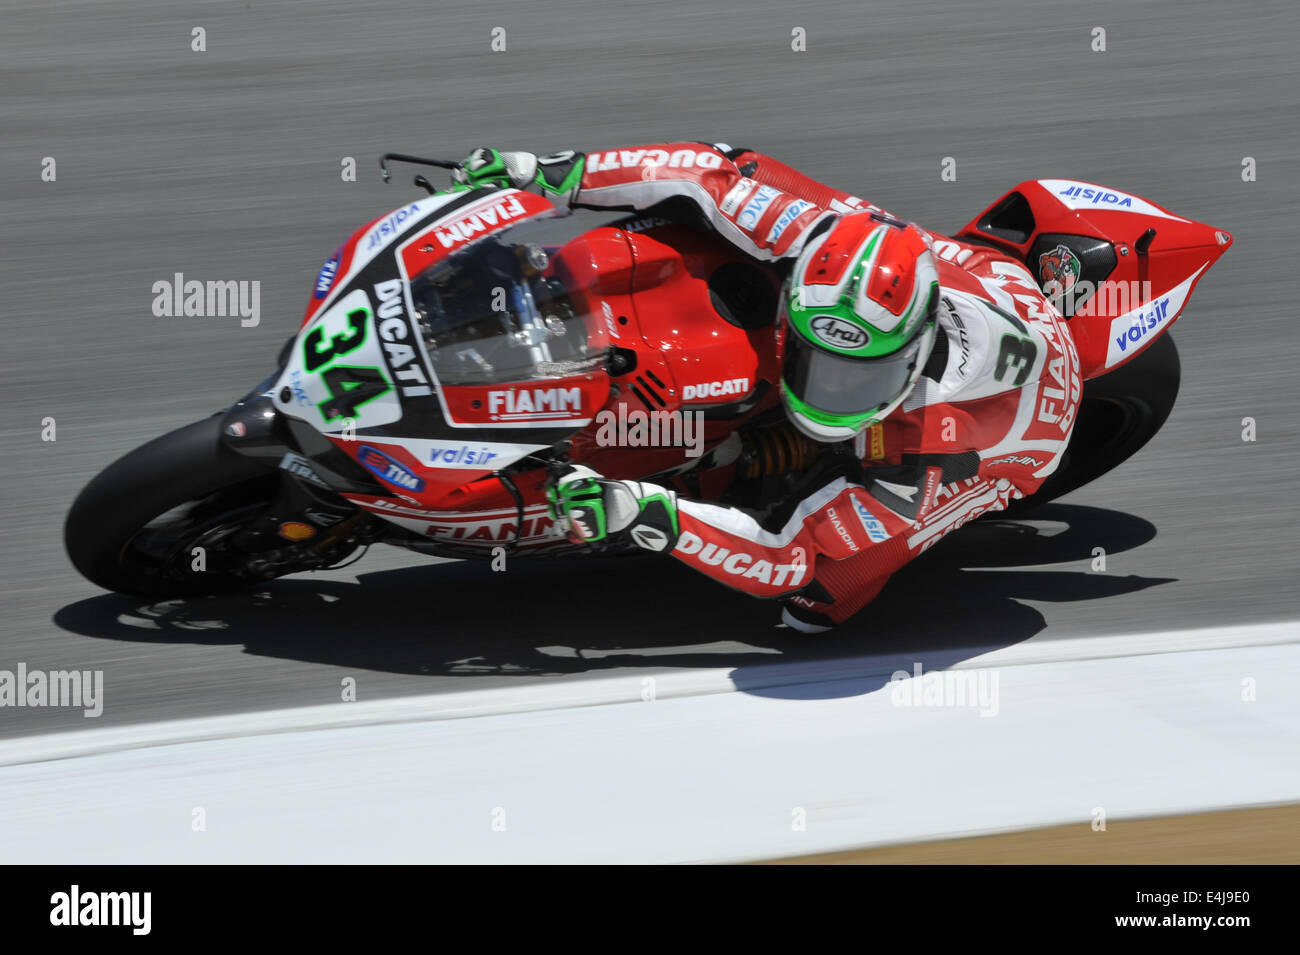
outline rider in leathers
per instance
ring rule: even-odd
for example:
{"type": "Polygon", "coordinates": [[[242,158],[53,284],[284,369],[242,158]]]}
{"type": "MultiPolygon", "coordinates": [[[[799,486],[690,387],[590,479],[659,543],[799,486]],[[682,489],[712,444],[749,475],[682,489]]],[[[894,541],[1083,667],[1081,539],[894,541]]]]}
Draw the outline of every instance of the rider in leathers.
{"type": "Polygon", "coordinates": [[[747,255],[789,267],[779,319],[783,356],[782,397],[787,415],[800,430],[821,443],[845,443],[852,466],[814,476],[812,483],[762,522],[745,511],[679,497],[675,491],[644,482],[610,480],[580,466],[554,481],[549,492],[553,513],[579,538],[594,541],[624,536],[646,549],[663,551],[739,591],[783,601],[782,621],[803,632],[816,632],[844,621],[876,596],[891,574],[953,530],[1036,490],[1057,467],[1071,433],[1082,390],[1077,352],[1065,325],[1023,264],[994,250],[938,236],[895,218],[857,197],[821,184],[766,155],[721,144],[674,142],[586,153],[535,154],[476,149],[458,176],[466,184],[494,184],[529,189],[576,207],[663,212],[686,208],[747,255]]]}

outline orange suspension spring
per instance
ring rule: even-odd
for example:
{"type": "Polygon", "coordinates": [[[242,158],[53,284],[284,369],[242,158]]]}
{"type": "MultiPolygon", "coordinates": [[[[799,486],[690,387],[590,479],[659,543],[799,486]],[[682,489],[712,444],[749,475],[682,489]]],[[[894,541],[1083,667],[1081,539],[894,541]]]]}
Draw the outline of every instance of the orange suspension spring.
{"type": "Polygon", "coordinates": [[[786,423],[781,425],[740,433],[744,446],[738,465],[738,469],[742,477],[748,479],[777,474],[801,471],[810,466],[820,453],[821,447],[815,442],[801,433],[792,424],[786,423]]]}

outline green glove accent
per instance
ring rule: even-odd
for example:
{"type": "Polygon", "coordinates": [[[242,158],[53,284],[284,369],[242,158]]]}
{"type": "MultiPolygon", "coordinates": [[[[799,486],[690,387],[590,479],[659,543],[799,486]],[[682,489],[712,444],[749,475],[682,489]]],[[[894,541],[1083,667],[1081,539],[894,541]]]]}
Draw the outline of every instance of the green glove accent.
{"type": "Polygon", "coordinates": [[[644,549],[659,552],[670,551],[675,544],[679,533],[675,494],[657,486],[638,482],[607,480],[585,466],[574,466],[569,472],[548,483],[547,494],[551,517],[567,524],[574,535],[587,544],[603,542],[617,535],[627,534],[633,542],[644,549]]]}
{"type": "Polygon", "coordinates": [[[453,173],[453,178],[460,188],[517,188],[543,195],[553,200],[562,200],[565,205],[572,202],[579,189],[585,166],[585,156],[570,150],[541,157],[529,152],[503,152],[483,146],[473,151],[460,168],[453,173]]]}
{"type": "Polygon", "coordinates": [[[456,181],[471,188],[492,187],[508,188],[513,185],[503,154],[495,149],[487,148],[477,148],[467,157],[462,167],[453,174],[456,181]]]}
{"type": "Polygon", "coordinates": [[[571,204],[577,196],[585,169],[585,155],[569,150],[537,158],[538,165],[535,181],[538,191],[552,199],[563,199],[566,204],[571,204]]]}
{"type": "Polygon", "coordinates": [[[553,519],[562,521],[567,520],[571,528],[587,543],[595,543],[606,539],[609,533],[608,516],[605,504],[605,491],[600,480],[589,477],[582,477],[548,487],[547,494],[553,519]]]}

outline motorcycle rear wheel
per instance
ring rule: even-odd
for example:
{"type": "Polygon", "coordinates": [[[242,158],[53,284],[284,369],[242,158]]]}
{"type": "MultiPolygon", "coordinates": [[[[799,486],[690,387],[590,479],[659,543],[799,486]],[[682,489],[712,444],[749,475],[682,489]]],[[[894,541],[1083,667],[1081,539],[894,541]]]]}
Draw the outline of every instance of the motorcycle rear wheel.
{"type": "Polygon", "coordinates": [[[1002,516],[1024,513],[1080,488],[1116,468],[1135,454],[1153,438],[1167,419],[1177,399],[1181,376],[1181,366],[1178,351],[1171,336],[1166,333],[1134,359],[1116,370],[1085,382],[1076,424],[1060,465],[1035,494],[1012,503],[998,514],[1002,516]]]}

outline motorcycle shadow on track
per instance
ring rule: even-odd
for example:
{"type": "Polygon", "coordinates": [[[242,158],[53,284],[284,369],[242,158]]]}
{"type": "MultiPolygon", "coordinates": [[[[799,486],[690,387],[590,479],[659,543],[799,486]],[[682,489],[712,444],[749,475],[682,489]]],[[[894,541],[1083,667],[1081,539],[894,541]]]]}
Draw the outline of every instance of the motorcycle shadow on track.
{"type": "Polygon", "coordinates": [[[832,634],[810,637],[777,626],[778,605],[732,592],[675,562],[652,557],[514,561],[500,574],[482,562],[456,562],[363,573],[352,583],[302,577],[275,581],[246,594],[154,602],[107,594],[65,606],[53,618],[58,626],[81,635],[132,642],[213,645],[240,644],[252,655],[401,674],[449,677],[563,675],[624,668],[733,668],[732,679],[744,691],[769,696],[856,695],[882,686],[893,670],[920,662],[927,671],[1027,639],[1047,627],[1042,613],[1022,601],[1078,602],[1133,593],[1171,580],[1091,572],[1094,547],[1111,555],[1140,546],[1155,537],[1154,525],[1133,515],[1092,507],[1051,504],[1022,517],[978,521],[945,540],[897,574],[869,609],[832,634]],[[801,665],[866,655],[882,661],[868,676],[774,686],[772,663],[801,665]]]}

